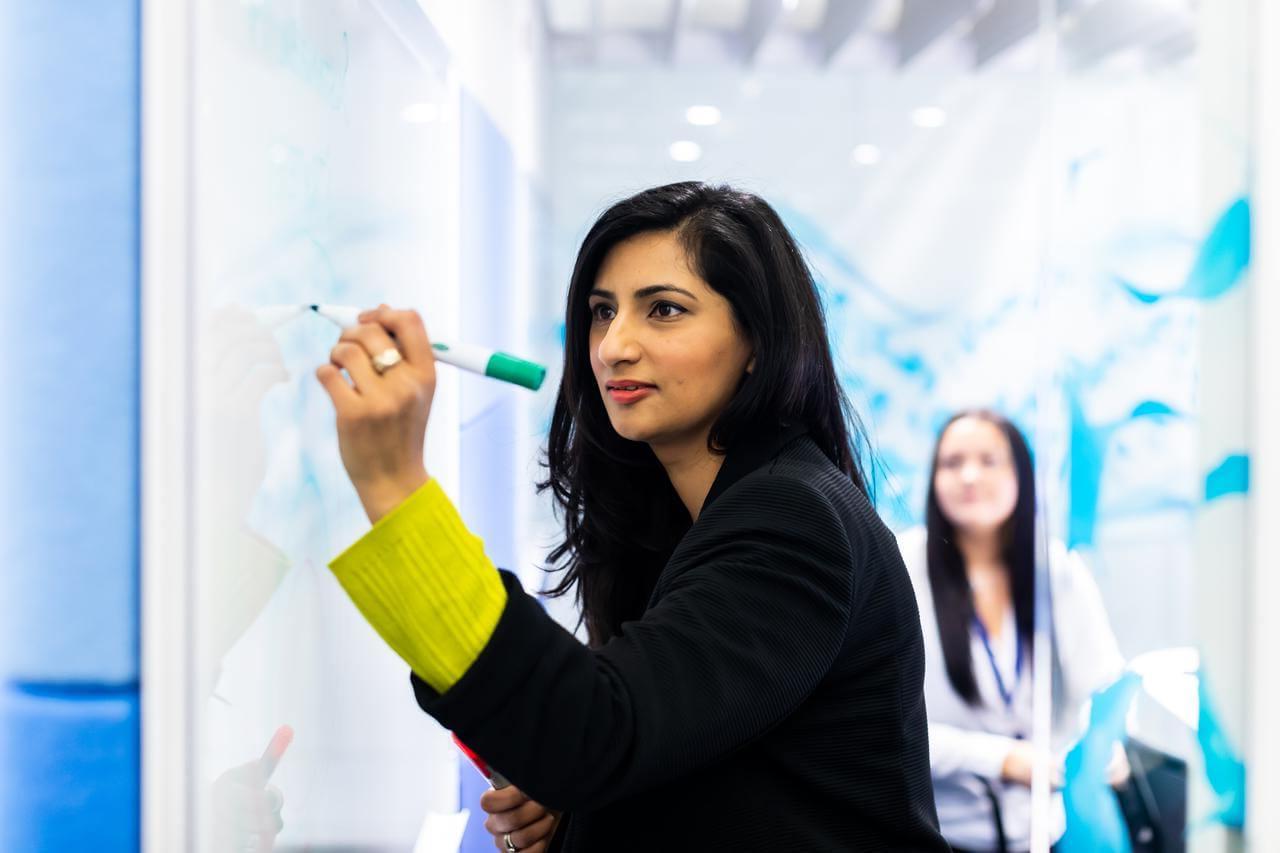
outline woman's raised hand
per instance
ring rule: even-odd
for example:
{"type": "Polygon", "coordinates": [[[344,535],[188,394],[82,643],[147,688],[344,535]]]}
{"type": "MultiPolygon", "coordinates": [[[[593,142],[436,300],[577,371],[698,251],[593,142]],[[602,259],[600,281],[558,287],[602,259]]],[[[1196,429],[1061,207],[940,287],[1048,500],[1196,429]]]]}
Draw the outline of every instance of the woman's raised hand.
{"type": "Polygon", "coordinates": [[[429,480],[423,461],[425,434],[436,381],[434,354],[421,316],[414,310],[394,310],[384,305],[359,315],[359,325],[344,330],[330,354],[330,363],[317,368],[316,375],[332,400],[336,411],[339,448],[344,466],[371,521],[376,522],[429,480]]]}

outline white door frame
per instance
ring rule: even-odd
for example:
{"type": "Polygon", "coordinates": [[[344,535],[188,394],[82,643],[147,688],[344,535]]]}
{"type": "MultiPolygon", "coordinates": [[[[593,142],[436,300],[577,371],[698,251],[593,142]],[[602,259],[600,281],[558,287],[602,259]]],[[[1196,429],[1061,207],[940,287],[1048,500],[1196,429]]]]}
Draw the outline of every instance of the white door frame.
{"type": "Polygon", "coordinates": [[[1276,396],[1276,378],[1280,368],[1280,205],[1280,69],[1280,5],[1272,0],[1256,0],[1253,11],[1256,27],[1254,87],[1253,91],[1255,179],[1253,183],[1252,272],[1250,283],[1251,349],[1249,387],[1251,419],[1249,601],[1245,606],[1248,629],[1246,638],[1247,734],[1246,744],[1247,790],[1246,839],[1250,850],[1272,850],[1280,840],[1280,811],[1273,807],[1280,799],[1280,731],[1276,724],[1276,711],[1280,706],[1280,681],[1273,654],[1280,645],[1280,624],[1273,611],[1280,598],[1280,577],[1275,570],[1276,543],[1271,535],[1280,516],[1280,401],[1276,396]]]}
{"type": "Polygon", "coordinates": [[[194,441],[190,431],[194,422],[191,230],[191,152],[193,5],[185,0],[141,0],[141,306],[141,529],[140,533],[141,705],[141,848],[148,853],[190,849],[195,812],[191,774],[195,764],[190,701],[194,672],[192,629],[193,552],[190,489],[194,441]]]}

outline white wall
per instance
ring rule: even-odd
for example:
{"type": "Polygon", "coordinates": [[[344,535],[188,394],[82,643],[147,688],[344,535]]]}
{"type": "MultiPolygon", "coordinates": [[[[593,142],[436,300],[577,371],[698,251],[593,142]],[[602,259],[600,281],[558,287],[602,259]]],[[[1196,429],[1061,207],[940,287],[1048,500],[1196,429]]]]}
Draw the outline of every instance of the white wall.
{"type": "Polygon", "coordinates": [[[1280,686],[1273,654],[1280,646],[1280,621],[1274,618],[1275,605],[1280,599],[1280,575],[1275,570],[1274,520],[1280,517],[1280,402],[1275,393],[1275,367],[1280,364],[1280,273],[1280,165],[1274,154],[1280,151],[1280,105],[1275,94],[1280,91],[1280,4],[1259,0],[1253,46],[1258,67],[1252,96],[1255,111],[1254,151],[1271,153],[1258,158],[1255,180],[1254,268],[1250,310],[1252,316],[1250,393],[1252,401],[1251,437],[1253,450],[1251,536],[1248,550],[1251,576],[1247,669],[1249,696],[1246,754],[1249,771],[1247,841],[1251,850],[1271,850],[1280,845],[1280,812],[1269,806],[1280,801],[1280,729],[1276,725],[1276,712],[1280,705],[1280,686]]]}

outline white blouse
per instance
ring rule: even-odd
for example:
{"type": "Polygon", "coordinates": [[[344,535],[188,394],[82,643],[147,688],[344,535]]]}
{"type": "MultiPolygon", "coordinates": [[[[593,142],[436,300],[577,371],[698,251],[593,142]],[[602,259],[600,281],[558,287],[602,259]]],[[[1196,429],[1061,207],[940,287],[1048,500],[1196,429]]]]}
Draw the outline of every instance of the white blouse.
{"type": "MultiPolygon", "coordinates": [[[[962,848],[995,849],[997,841],[990,800],[979,776],[989,781],[999,801],[1009,850],[1025,850],[1030,848],[1031,796],[1028,787],[1000,780],[1004,759],[1019,738],[1032,738],[1032,694],[1030,653],[1018,668],[1019,646],[1012,608],[1001,630],[986,643],[977,626],[970,630],[970,649],[981,705],[973,708],[955,692],[947,676],[928,576],[925,529],[917,526],[898,535],[899,546],[915,590],[922,624],[926,662],[925,689],[935,799],[942,831],[949,843],[962,848]]],[[[1049,556],[1055,636],[1062,675],[1063,696],[1054,698],[1057,711],[1051,736],[1053,759],[1059,767],[1083,730],[1091,695],[1119,677],[1125,666],[1096,584],[1079,555],[1054,542],[1049,556]]],[[[1060,838],[1066,827],[1061,793],[1053,793],[1050,817],[1051,842],[1060,838]]]]}

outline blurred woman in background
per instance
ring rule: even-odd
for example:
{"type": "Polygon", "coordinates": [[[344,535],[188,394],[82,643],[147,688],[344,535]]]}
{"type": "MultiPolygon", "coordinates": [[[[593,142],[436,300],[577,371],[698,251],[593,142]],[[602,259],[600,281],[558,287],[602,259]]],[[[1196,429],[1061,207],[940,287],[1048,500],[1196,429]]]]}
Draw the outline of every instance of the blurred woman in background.
{"type": "MultiPolygon", "coordinates": [[[[904,532],[898,541],[918,598],[926,651],[925,689],[935,797],[943,835],[959,851],[1024,851],[1031,845],[1032,713],[1032,666],[1035,637],[1036,496],[1032,458],[1025,439],[1009,420],[993,412],[975,409],[954,415],[941,431],[933,457],[924,527],[904,532]]],[[[1057,842],[1066,826],[1060,786],[1062,759],[1079,734],[1091,694],[1120,676],[1124,663],[1093,577],[1080,558],[1058,541],[1050,545],[1049,564],[1052,610],[1051,652],[1053,688],[1051,841],[1057,842]]],[[[1114,784],[1128,773],[1121,752],[1110,770],[1114,784]]]]}

